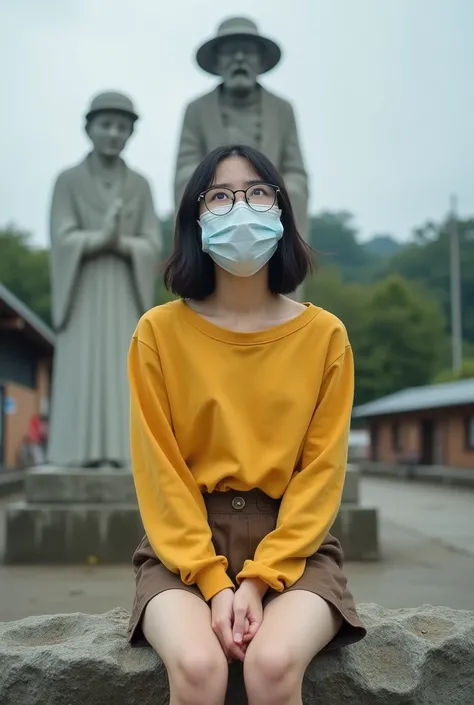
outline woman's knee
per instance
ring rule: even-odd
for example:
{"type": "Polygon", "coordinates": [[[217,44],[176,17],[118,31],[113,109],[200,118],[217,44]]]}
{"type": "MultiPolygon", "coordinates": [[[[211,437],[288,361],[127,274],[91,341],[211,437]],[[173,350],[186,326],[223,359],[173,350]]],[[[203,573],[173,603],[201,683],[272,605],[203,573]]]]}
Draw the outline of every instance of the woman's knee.
{"type": "Polygon", "coordinates": [[[228,676],[228,663],[217,638],[211,628],[209,608],[203,601],[191,594],[181,590],[164,592],[150,600],[144,612],[142,626],[145,637],[164,662],[168,673],[172,695],[172,702],[181,705],[223,705],[228,676]]]}
{"type": "Polygon", "coordinates": [[[219,645],[214,648],[210,648],[209,644],[203,645],[185,645],[172,661],[166,664],[172,692],[180,703],[194,705],[211,705],[223,703],[228,679],[228,663],[219,645]]]}
{"type": "Polygon", "coordinates": [[[300,690],[305,667],[296,660],[284,643],[260,643],[256,640],[248,648],[244,664],[244,674],[246,686],[249,696],[257,702],[268,703],[273,702],[277,703],[289,701],[300,690]]]}
{"type": "Polygon", "coordinates": [[[219,645],[212,650],[207,647],[199,648],[199,644],[192,647],[184,648],[181,653],[177,656],[175,663],[173,664],[175,672],[192,687],[198,687],[209,682],[211,680],[218,680],[222,681],[227,679],[228,671],[228,664],[224,654],[219,645]]]}

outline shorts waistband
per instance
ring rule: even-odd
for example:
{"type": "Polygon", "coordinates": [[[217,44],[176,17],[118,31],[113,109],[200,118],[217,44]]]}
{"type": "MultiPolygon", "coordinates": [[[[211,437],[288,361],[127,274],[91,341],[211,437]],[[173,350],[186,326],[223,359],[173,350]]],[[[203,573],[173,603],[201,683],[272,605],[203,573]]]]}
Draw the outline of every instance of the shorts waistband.
{"type": "Polygon", "coordinates": [[[246,492],[231,490],[223,492],[204,493],[203,497],[209,514],[220,514],[224,513],[235,514],[241,513],[246,514],[259,514],[263,513],[277,515],[281,500],[272,498],[262,491],[258,489],[254,489],[246,492]]]}

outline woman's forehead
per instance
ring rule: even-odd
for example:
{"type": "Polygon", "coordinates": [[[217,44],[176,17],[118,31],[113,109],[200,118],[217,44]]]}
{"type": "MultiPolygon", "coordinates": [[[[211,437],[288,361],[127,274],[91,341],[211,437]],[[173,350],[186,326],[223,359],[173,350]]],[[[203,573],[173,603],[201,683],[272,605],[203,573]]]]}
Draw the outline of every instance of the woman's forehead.
{"type": "Polygon", "coordinates": [[[241,184],[261,178],[252,165],[246,158],[239,156],[232,156],[219,163],[216,169],[212,183],[216,183],[241,184]]]}

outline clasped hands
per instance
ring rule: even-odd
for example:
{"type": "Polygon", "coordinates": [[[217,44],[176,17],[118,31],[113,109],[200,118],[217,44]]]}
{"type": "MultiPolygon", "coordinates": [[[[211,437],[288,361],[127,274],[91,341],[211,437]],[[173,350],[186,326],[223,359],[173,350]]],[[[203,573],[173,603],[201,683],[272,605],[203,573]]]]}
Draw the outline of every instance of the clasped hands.
{"type": "Polygon", "coordinates": [[[120,197],[114,200],[106,214],[101,232],[101,244],[104,249],[117,252],[123,255],[129,255],[129,247],[126,238],[121,237],[119,232],[120,218],[123,206],[123,201],[120,197]]]}
{"type": "Polygon", "coordinates": [[[211,601],[211,621],[212,629],[216,634],[229,663],[236,660],[244,661],[246,651],[249,644],[257,632],[263,620],[263,611],[262,600],[269,587],[261,580],[252,578],[243,580],[236,592],[229,588],[223,590],[214,596],[211,601]]]}

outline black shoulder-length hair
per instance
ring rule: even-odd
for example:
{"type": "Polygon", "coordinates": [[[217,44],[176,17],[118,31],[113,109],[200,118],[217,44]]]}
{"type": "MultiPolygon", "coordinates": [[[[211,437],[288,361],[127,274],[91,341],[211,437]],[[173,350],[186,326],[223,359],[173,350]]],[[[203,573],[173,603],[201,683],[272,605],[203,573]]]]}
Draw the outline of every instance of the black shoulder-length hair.
{"type": "Polygon", "coordinates": [[[190,178],[185,190],[177,213],[172,254],[165,264],[164,277],[166,288],[181,298],[200,300],[205,299],[213,293],[215,288],[215,265],[210,256],[202,251],[201,236],[201,229],[198,223],[200,194],[212,186],[218,164],[225,159],[234,156],[246,158],[262,180],[278,187],[278,205],[282,212],[281,217],[284,231],[276,250],[269,262],[269,290],[275,294],[289,294],[294,292],[314,266],[313,251],[300,235],[297,229],[289,196],[283,180],[272,162],[258,150],[245,145],[230,145],[216,148],[203,159],[190,178]]]}

